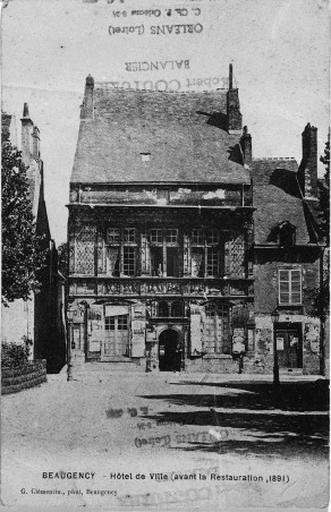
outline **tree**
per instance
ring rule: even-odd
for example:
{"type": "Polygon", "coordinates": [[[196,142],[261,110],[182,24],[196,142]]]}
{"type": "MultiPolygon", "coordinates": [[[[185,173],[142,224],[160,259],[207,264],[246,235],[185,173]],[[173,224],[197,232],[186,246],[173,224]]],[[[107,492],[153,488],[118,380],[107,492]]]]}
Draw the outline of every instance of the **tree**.
{"type": "Polygon", "coordinates": [[[10,302],[20,298],[24,300],[28,299],[31,292],[37,290],[40,284],[36,276],[44,266],[47,252],[41,248],[42,236],[37,236],[29,192],[29,184],[27,176],[27,169],[22,160],[21,153],[16,147],[12,145],[7,134],[3,134],[2,143],[2,303],[8,306],[10,302]]]}
{"type": "Polygon", "coordinates": [[[319,195],[320,219],[320,227],[322,235],[327,245],[329,245],[329,241],[330,231],[329,227],[330,219],[329,203],[330,199],[330,190],[329,186],[330,174],[330,132],[329,130],[328,139],[325,144],[324,155],[320,156],[320,161],[324,164],[325,168],[324,180],[320,182],[319,189],[320,194],[319,195]]]}
{"type": "Polygon", "coordinates": [[[66,279],[68,278],[68,246],[67,242],[63,242],[65,243],[60,244],[57,249],[58,255],[58,268],[59,270],[66,279]]]}

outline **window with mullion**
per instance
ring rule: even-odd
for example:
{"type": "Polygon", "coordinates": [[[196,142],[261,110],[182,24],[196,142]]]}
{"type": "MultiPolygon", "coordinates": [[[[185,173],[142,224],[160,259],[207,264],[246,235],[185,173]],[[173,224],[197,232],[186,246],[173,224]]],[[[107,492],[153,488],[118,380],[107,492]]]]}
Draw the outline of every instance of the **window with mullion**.
{"type": "Polygon", "coordinates": [[[300,305],[302,302],[302,276],[301,269],[297,268],[298,269],[283,269],[279,270],[278,276],[279,298],[279,305],[300,305]]]}
{"type": "Polygon", "coordinates": [[[126,243],[136,243],[136,230],[137,229],[129,227],[131,228],[124,228],[123,233],[123,242],[126,243]]]}
{"type": "Polygon", "coordinates": [[[217,277],[219,273],[219,258],[218,247],[207,247],[207,259],[206,272],[208,277],[217,277]]]}
{"type": "Polygon", "coordinates": [[[136,247],[128,246],[124,246],[123,251],[123,274],[126,276],[134,276],[136,272],[136,247]]]}

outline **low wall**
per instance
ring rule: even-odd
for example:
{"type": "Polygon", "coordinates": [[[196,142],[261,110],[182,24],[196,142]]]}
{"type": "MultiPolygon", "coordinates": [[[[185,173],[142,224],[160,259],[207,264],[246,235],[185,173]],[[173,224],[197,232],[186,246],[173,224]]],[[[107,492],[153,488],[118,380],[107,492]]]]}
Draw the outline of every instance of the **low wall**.
{"type": "Polygon", "coordinates": [[[2,395],[16,392],[39,385],[47,381],[46,360],[39,360],[17,368],[2,368],[1,373],[1,393],[2,395]]]}

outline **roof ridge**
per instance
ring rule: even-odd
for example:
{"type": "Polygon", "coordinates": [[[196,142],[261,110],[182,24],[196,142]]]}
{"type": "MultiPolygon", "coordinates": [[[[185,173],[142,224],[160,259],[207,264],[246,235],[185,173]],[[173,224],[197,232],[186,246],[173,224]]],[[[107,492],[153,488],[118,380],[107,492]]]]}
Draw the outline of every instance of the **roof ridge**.
{"type": "Polygon", "coordinates": [[[155,93],[172,94],[189,95],[193,93],[196,94],[205,94],[216,93],[220,94],[228,90],[224,88],[197,90],[184,90],[180,91],[170,90],[163,90],[151,89],[139,88],[127,87],[113,86],[114,82],[95,82],[95,90],[113,91],[128,92],[134,92],[141,93],[139,92],[155,93]]]}
{"type": "Polygon", "coordinates": [[[296,161],[296,157],[292,156],[279,156],[277,157],[256,157],[252,159],[255,161],[261,160],[266,161],[276,161],[287,160],[296,161]]]}

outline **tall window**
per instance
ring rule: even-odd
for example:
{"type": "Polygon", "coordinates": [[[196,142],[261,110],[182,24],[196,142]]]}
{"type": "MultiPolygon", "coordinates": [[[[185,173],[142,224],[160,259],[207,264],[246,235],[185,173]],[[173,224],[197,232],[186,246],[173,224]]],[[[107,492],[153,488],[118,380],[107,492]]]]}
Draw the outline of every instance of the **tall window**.
{"type": "Polygon", "coordinates": [[[218,230],[213,229],[205,231],[198,229],[193,229],[191,235],[191,275],[194,277],[218,277],[220,273],[220,255],[219,234],[218,230]]]}
{"type": "Polygon", "coordinates": [[[300,267],[295,269],[283,269],[279,270],[278,276],[279,298],[279,305],[300,305],[302,302],[302,273],[300,267]]]}
{"type": "Polygon", "coordinates": [[[122,275],[133,276],[136,274],[136,265],[137,245],[136,241],[137,237],[136,229],[132,227],[126,227],[122,229],[118,228],[110,227],[106,231],[106,235],[105,239],[106,245],[106,271],[108,275],[115,277],[122,275]]]}
{"type": "Polygon", "coordinates": [[[123,257],[123,274],[127,276],[134,276],[136,271],[136,251],[135,247],[128,246],[124,246],[123,257]]]}
{"type": "Polygon", "coordinates": [[[178,277],[180,272],[180,256],[178,244],[178,229],[152,229],[150,232],[150,245],[151,271],[152,275],[160,277],[165,276],[178,277]]]}
{"type": "Polygon", "coordinates": [[[218,249],[215,247],[207,247],[207,276],[217,276],[218,274],[218,249]]]}
{"type": "Polygon", "coordinates": [[[119,276],[120,272],[120,230],[117,228],[108,228],[106,231],[106,271],[108,275],[115,276],[119,276]]]}

